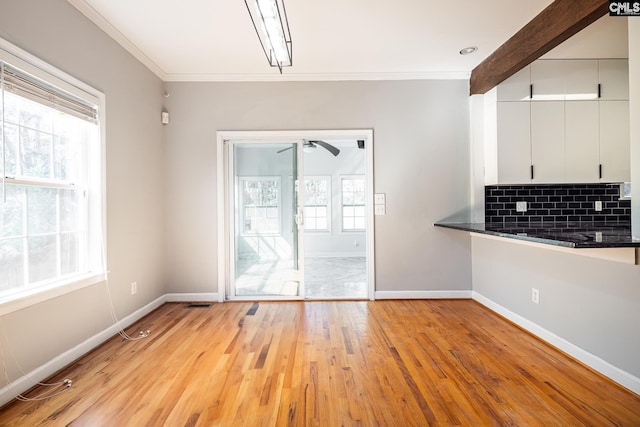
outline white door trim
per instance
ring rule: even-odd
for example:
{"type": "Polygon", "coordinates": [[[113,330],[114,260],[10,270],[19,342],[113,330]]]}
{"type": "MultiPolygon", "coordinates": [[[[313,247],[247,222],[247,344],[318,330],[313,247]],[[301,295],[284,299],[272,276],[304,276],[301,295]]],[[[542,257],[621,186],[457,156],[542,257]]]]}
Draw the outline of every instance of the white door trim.
{"type": "Polygon", "coordinates": [[[375,281],[374,238],[375,232],[374,225],[374,210],[373,201],[374,197],[373,178],[373,129],[356,129],[354,130],[309,130],[287,131],[217,131],[216,141],[217,163],[217,224],[218,246],[217,250],[218,276],[218,301],[222,303],[225,299],[226,286],[228,279],[228,267],[230,254],[227,241],[228,225],[225,221],[227,205],[226,183],[227,179],[227,162],[225,157],[224,140],[248,140],[339,139],[365,139],[366,169],[366,210],[367,222],[366,243],[368,298],[373,301],[375,297],[375,281]]]}

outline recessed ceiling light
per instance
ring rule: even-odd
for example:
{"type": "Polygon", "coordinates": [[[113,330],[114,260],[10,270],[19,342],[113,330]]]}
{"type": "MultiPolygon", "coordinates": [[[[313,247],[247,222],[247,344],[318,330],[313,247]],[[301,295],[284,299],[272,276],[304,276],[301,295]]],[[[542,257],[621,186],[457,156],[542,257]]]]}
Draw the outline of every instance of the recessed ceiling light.
{"type": "Polygon", "coordinates": [[[462,55],[468,55],[473,53],[477,51],[478,48],[475,46],[470,46],[472,47],[467,47],[460,50],[459,53],[462,55]]]}

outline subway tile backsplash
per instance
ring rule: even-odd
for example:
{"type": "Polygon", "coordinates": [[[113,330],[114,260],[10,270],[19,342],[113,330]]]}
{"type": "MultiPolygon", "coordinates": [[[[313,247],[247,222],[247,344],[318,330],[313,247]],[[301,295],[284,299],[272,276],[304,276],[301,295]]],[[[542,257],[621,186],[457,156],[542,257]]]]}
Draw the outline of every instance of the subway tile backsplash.
{"type": "Polygon", "coordinates": [[[630,200],[619,200],[620,194],[620,184],[555,184],[553,185],[501,185],[485,187],[485,222],[497,225],[501,223],[575,222],[625,223],[631,221],[631,205],[630,200]],[[516,202],[527,202],[527,212],[516,212],[516,202]],[[602,201],[602,211],[595,211],[595,201],[602,201]]]}

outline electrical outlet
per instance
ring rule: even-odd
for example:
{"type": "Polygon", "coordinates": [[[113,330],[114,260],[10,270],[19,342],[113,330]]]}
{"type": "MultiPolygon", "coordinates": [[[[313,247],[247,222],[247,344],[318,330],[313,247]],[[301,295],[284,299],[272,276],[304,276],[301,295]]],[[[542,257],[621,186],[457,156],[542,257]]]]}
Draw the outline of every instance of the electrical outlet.
{"type": "Polygon", "coordinates": [[[527,202],[525,201],[520,201],[516,202],[516,211],[519,212],[526,212],[527,210],[527,202]]]}
{"type": "Polygon", "coordinates": [[[385,204],[386,202],[386,197],[385,193],[376,193],[374,196],[374,204],[385,204]]]}
{"type": "Polygon", "coordinates": [[[385,205],[376,204],[375,206],[374,204],[374,214],[377,215],[386,215],[386,209],[385,205]]]}
{"type": "Polygon", "coordinates": [[[539,304],[539,296],[540,298],[539,290],[536,288],[532,288],[532,302],[536,304],[539,304]]]}
{"type": "Polygon", "coordinates": [[[595,201],[595,211],[599,211],[598,212],[602,211],[602,201],[595,201]]]}
{"type": "Polygon", "coordinates": [[[131,295],[135,295],[137,292],[137,282],[132,282],[131,285],[131,295]]]}

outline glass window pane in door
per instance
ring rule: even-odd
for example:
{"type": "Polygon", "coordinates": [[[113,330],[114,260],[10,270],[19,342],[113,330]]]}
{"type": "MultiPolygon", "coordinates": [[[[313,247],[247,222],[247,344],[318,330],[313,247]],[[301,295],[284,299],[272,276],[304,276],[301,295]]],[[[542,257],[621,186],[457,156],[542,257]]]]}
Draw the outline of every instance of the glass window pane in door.
{"type": "Polygon", "coordinates": [[[233,154],[233,178],[234,188],[230,192],[236,200],[236,208],[234,214],[233,236],[234,258],[231,297],[257,296],[294,297],[299,296],[298,257],[298,229],[295,219],[297,207],[297,197],[295,189],[295,179],[297,172],[296,144],[288,143],[246,143],[234,142],[232,146],[233,154]]]}

